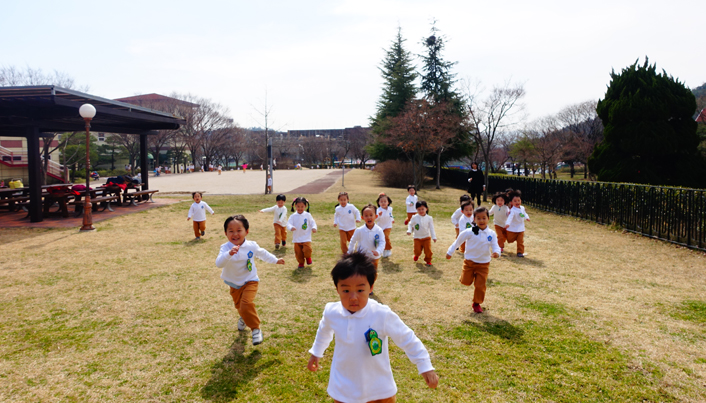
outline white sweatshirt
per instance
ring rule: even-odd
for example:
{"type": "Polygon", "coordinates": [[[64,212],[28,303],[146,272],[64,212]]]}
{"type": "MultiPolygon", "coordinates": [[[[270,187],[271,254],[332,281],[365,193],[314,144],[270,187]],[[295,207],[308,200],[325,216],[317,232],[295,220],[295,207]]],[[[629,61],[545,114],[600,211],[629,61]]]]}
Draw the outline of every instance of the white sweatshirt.
{"type": "Polygon", "coordinates": [[[502,207],[498,207],[497,205],[493,205],[490,210],[489,213],[490,216],[493,216],[493,224],[502,227],[506,225],[508,215],[510,211],[507,205],[503,205],[502,207]]]}
{"type": "Polygon", "coordinates": [[[437,240],[434,228],[433,219],[430,215],[420,216],[419,214],[415,214],[410,220],[408,227],[408,233],[413,233],[413,237],[416,239],[422,239],[430,237],[434,240],[437,240]]]}
{"type": "Polygon", "coordinates": [[[350,241],[348,253],[352,253],[355,251],[362,252],[374,260],[380,259],[386,244],[383,230],[378,225],[374,224],[372,229],[368,229],[366,224],[356,229],[350,241]],[[378,256],[373,255],[373,251],[378,251],[378,256]],[[357,243],[357,247],[353,246],[357,243]]]}
{"type": "Polygon", "coordinates": [[[206,211],[213,215],[215,213],[208,204],[202,200],[198,203],[194,202],[191,206],[188,213],[188,218],[192,218],[196,222],[206,221],[206,211]]]}
{"type": "Polygon", "coordinates": [[[231,256],[229,251],[233,248],[234,244],[230,242],[223,244],[220,249],[219,254],[216,260],[216,266],[223,269],[221,275],[221,279],[230,286],[235,288],[239,288],[247,282],[258,281],[257,270],[254,259],[256,257],[268,263],[277,263],[278,258],[259,246],[256,242],[246,240],[240,247],[237,253],[231,256]]]}
{"type": "Polygon", "coordinates": [[[376,212],[377,216],[376,221],[378,226],[380,226],[383,230],[387,229],[392,228],[392,221],[394,220],[393,213],[393,208],[389,205],[387,209],[383,209],[382,207],[378,207],[376,212]]]}
{"type": "Polygon", "coordinates": [[[474,219],[474,215],[470,215],[472,216],[470,218],[465,216],[466,215],[462,215],[459,220],[459,230],[462,231],[466,229],[471,228],[473,225],[474,219]]]}
{"type": "Polygon", "coordinates": [[[451,219],[452,224],[454,224],[455,228],[459,228],[459,220],[463,214],[462,211],[462,209],[460,207],[452,214],[451,219]]]}
{"type": "Polygon", "coordinates": [[[406,209],[407,213],[416,213],[416,204],[418,200],[418,196],[416,194],[414,195],[408,195],[406,199],[406,209]]]}
{"type": "Polygon", "coordinates": [[[387,306],[370,299],[364,308],[352,314],[344,308],[341,302],[332,302],[326,304],[310,354],[321,358],[335,336],[335,344],[327,392],[333,399],[349,403],[361,403],[391,397],[397,393],[389,358],[389,338],[405,352],[410,361],[416,365],[419,374],[433,370],[429,354],[423,344],[410,328],[387,306]],[[372,328],[382,343],[381,353],[373,356],[366,340],[365,333],[372,328]]]}
{"type": "Polygon", "coordinates": [[[524,206],[518,207],[520,208],[514,207],[510,210],[510,213],[507,218],[506,225],[510,224],[506,231],[519,233],[525,231],[525,221],[530,219],[528,215],[525,210],[524,206]]]}
{"type": "Polygon", "coordinates": [[[477,236],[471,228],[463,230],[453,244],[448,248],[447,255],[452,256],[457,247],[466,242],[465,246],[464,259],[472,261],[476,263],[489,263],[491,260],[490,248],[494,254],[502,252],[498,244],[496,233],[488,227],[483,230],[479,229],[477,236]]]}
{"type": "Polygon", "coordinates": [[[301,214],[296,212],[291,215],[288,221],[287,229],[292,232],[292,243],[300,243],[311,242],[312,229],[317,229],[316,223],[310,213],[305,211],[301,214]]]}
{"type": "Polygon", "coordinates": [[[356,229],[356,221],[360,221],[361,219],[360,211],[351,203],[347,203],[345,207],[339,205],[335,208],[334,219],[334,224],[337,224],[339,230],[348,231],[356,229]]]}
{"type": "Polygon", "coordinates": [[[285,227],[287,224],[287,207],[283,206],[281,208],[276,205],[272,206],[272,207],[260,210],[264,213],[273,212],[273,223],[285,227]]]}

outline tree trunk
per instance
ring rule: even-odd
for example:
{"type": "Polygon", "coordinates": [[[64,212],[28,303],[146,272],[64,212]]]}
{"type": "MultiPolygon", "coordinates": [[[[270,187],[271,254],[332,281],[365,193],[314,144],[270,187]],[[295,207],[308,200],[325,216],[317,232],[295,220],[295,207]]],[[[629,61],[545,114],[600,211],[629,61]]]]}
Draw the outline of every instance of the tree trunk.
{"type": "Polygon", "coordinates": [[[489,187],[489,183],[490,163],[490,159],[488,158],[485,162],[486,170],[484,180],[483,201],[486,202],[487,200],[487,191],[489,187]]]}
{"type": "Polygon", "coordinates": [[[436,189],[440,189],[440,175],[441,171],[440,162],[440,157],[443,150],[441,150],[437,153],[436,166],[437,170],[436,179],[436,189]]]}
{"type": "Polygon", "coordinates": [[[587,164],[584,164],[584,179],[587,179],[588,177],[588,171],[587,164]]]}
{"type": "Polygon", "coordinates": [[[572,160],[569,165],[570,165],[570,176],[573,180],[575,173],[575,168],[574,163],[572,160]]]}

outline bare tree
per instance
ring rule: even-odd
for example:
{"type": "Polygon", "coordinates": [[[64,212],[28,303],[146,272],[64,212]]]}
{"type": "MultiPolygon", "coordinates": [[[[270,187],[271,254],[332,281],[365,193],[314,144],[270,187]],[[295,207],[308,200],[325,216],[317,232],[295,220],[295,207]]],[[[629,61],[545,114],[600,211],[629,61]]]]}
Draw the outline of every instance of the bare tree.
{"type": "MultiPolygon", "coordinates": [[[[521,117],[520,112],[524,109],[520,101],[526,93],[522,84],[513,85],[507,82],[502,86],[495,86],[487,97],[483,97],[477,86],[466,84],[466,93],[469,119],[472,126],[470,133],[481,153],[485,166],[485,184],[487,189],[491,164],[491,153],[495,146],[496,140],[504,136],[507,130],[518,122],[521,117]]],[[[484,195],[484,199],[487,199],[487,190],[484,195]]]]}
{"type": "Polygon", "coordinates": [[[566,143],[566,132],[561,130],[558,125],[559,122],[555,116],[547,116],[534,122],[526,132],[527,137],[532,141],[536,158],[541,168],[542,179],[546,179],[546,173],[550,173],[550,180],[552,172],[556,178],[555,168],[561,157],[561,153],[566,143]]]}
{"type": "Polygon", "coordinates": [[[371,134],[370,129],[357,126],[346,130],[351,147],[350,150],[353,157],[360,161],[360,168],[365,169],[365,164],[369,158],[368,146],[371,141],[371,134]]]}
{"type": "Polygon", "coordinates": [[[570,165],[572,179],[574,176],[575,170],[574,166],[576,161],[582,163],[584,167],[584,179],[588,178],[588,158],[591,154],[595,146],[602,140],[603,134],[603,128],[602,123],[596,112],[597,101],[592,100],[569,106],[563,109],[557,114],[557,118],[567,133],[566,142],[563,154],[564,161],[570,165]]]}

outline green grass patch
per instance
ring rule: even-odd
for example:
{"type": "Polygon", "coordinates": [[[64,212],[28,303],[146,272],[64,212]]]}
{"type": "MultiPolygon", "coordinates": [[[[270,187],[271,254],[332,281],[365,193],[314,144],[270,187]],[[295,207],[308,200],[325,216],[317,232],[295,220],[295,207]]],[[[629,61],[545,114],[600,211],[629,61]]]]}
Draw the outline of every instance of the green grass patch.
{"type": "Polygon", "coordinates": [[[682,302],[681,307],[675,308],[674,311],[670,312],[671,316],[677,319],[699,323],[706,323],[706,302],[702,301],[694,300],[689,300],[682,302]]]}

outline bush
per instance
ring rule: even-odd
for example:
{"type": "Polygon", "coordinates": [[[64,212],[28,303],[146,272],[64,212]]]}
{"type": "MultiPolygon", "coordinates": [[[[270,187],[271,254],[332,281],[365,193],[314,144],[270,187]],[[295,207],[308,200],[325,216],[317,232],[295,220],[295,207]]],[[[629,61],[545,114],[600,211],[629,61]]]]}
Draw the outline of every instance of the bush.
{"type": "Polygon", "coordinates": [[[378,163],[375,166],[374,172],[378,174],[384,186],[400,188],[405,188],[410,184],[414,183],[412,162],[407,161],[390,160],[378,163]]]}

